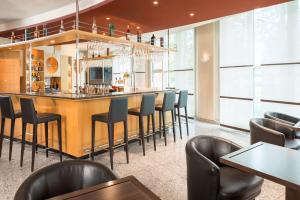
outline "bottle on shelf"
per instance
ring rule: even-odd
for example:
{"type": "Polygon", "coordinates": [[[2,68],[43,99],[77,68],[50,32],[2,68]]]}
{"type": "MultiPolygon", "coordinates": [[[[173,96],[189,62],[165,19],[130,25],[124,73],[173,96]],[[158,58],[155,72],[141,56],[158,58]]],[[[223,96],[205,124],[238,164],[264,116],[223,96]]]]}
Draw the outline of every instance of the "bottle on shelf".
{"type": "Polygon", "coordinates": [[[151,45],[155,45],[156,39],[154,33],[151,38],[151,45]]]}
{"type": "Polygon", "coordinates": [[[15,33],[14,32],[11,32],[11,43],[15,43],[15,38],[16,40],[15,33]]]}
{"type": "Polygon", "coordinates": [[[141,31],[139,30],[137,30],[137,42],[141,43],[142,41],[141,35],[141,31]]]}
{"type": "Polygon", "coordinates": [[[92,31],[92,33],[97,34],[98,30],[97,31],[96,19],[97,18],[93,17],[92,31]]]}
{"type": "Polygon", "coordinates": [[[164,37],[160,37],[160,47],[164,47],[164,37]]]}
{"type": "Polygon", "coordinates": [[[43,27],[43,36],[48,36],[48,32],[47,25],[44,24],[43,27]]]}
{"type": "Polygon", "coordinates": [[[34,39],[39,38],[39,33],[38,26],[36,26],[34,33],[34,39]]]}
{"type": "Polygon", "coordinates": [[[64,27],[63,20],[61,20],[61,25],[60,26],[59,33],[64,32],[64,27]]]}
{"type": "Polygon", "coordinates": [[[113,37],[114,36],[115,28],[114,24],[112,23],[110,23],[109,26],[109,36],[113,37]]]}
{"type": "Polygon", "coordinates": [[[127,25],[126,36],[126,40],[130,40],[129,35],[130,37],[130,29],[129,25],[127,25]]]}
{"type": "Polygon", "coordinates": [[[25,39],[26,41],[31,39],[30,32],[30,30],[26,28],[25,31],[25,39]]]}

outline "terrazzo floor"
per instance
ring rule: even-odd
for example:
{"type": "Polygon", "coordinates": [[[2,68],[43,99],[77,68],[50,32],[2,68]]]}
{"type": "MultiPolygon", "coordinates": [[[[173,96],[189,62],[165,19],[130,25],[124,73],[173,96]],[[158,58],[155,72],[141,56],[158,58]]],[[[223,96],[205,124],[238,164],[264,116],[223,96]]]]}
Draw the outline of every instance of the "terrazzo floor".
{"type": "MultiPolygon", "coordinates": [[[[196,135],[212,135],[225,138],[244,146],[249,145],[249,135],[234,130],[222,128],[216,125],[190,120],[190,136],[186,137],[185,124],[183,127],[183,139],[179,140],[179,131],[177,131],[177,142],[174,143],[172,133],[168,134],[168,145],[165,147],[163,139],[157,139],[157,151],[153,151],[153,140],[146,144],[146,156],[142,156],[142,149],[137,142],[130,144],[129,149],[130,163],[126,164],[125,152],[121,149],[115,151],[114,158],[115,173],[120,177],[124,177],[129,175],[133,175],[163,200],[187,200],[186,174],[185,151],[185,145],[188,139],[196,135]]],[[[8,141],[4,141],[2,156],[0,159],[0,200],[12,199],[19,185],[31,174],[30,167],[31,156],[30,147],[26,146],[24,158],[24,164],[23,168],[19,167],[20,151],[20,144],[14,143],[12,161],[8,162],[8,141]]],[[[283,200],[285,189],[284,187],[275,183],[265,180],[261,194],[256,200],[283,200]]],[[[50,154],[47,159],[44,152],[38,152],[36,158],[36,169],[58,162],[60,158],[55,154],[50,154]]],[[[109,166],[109,157],[108,153],[95,156],[95,160],[109,166]]],[[[65,156],[64,159],[70,159],[65,156]]]]}

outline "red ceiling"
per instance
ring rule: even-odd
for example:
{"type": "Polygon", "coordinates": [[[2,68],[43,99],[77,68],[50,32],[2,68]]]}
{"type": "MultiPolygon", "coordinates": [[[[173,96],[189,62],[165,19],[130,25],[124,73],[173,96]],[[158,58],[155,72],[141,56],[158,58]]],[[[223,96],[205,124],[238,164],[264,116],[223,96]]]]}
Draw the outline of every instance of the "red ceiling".
{"type": "MultiPolygon", "coordinates": [[[[143,32],[148,32],[175,27],[194,23],[216,18],[247,11],[276,4],[287,2],[289,0],[158,0],[159,4],[157,5],[153,5],[153,0],[107,0],[107,2],[97,5],[81,12],[80,17],[80,21],[91,23],[94,15],[97,21],[97,25],[107,27],[109,23],[115,23],[116,29],[125,31],[128,24],[130,24],[133,33],[134,26],[140,26],[143,32]],[[195,13],[194,17],[188,16],[191,12],[195,13]],[[107,22],[106,17],[112,18],[107,22]]],[[[65,16],[63,20],[68,21],[74,19],[74,15],[72,16],[65,16]]],[[[59,22],[44,22],[51,26],[59,22]]]]}

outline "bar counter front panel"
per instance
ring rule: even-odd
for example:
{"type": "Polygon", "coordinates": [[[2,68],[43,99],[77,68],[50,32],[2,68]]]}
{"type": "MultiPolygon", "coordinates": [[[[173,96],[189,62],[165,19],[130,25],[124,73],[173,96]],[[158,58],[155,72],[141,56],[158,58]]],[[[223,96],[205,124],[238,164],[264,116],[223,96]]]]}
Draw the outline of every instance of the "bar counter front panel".
{"type": "MultiPolygon", "coordinates": [[[[20,105],[19,101],[20,97],[31,98],[34,100],[35,107],[38,112],[49,113],[56,113],[62,115],[62,144],[63,152],[74,157],[80,158],[89,154],[91,146],[91,128],[92,124],[91,117],[93,114],[108,113],[111,98],[118,96],[128,96],[128,109],[140,107],[142,96],[143,93],[148,93],[149,91],[145,92],[139,92],[119,93],[103,95],[93,95],[73,96],[55,94],[57,95],[45,95],[29,93],[30,94],[6,94],[2,93],[1,95],[8,95],[12,97],[15,110],[20,110],[20,105]]],[[[108,147],[108,136],[107,125],[100,122],[96,122],[95,143],[96,151],[103,149],[108,147]]],[[[137,138],[139,133],[138,118],[139,117],[128,115],[128,125],[129,137],[130,139],[137,138]]],[[[57,150],[58,148],[57,127],[56,122],[51,122],[49,125],[49,147],[57,150]]],[[[122,122],[115,124],[115,144],[123,140],[124,131],[122,122]]],[[[38,126],[38,144],[45,146],[45,128],[43,123],[38,126]]],[[[22,128],[21,123],[21,119],[17,119],[16,124],[14,138],[21,139],[22,128]]],[[[28,124],[26,134],[26,141],[31,142],[32,140],[32,126],[28,124]]],[[[158,95],[156,99],[157,104],[162,103],[163,95],[163,91],[155,91],[158,95]]],[[[8,119],[5,125],[5,135],[9,137],[10,129],[10,123],[8,119]]],[[[158,113],[155,114],[156,128],[159,128],[159,118],[158,113]]],[[[147,119],[144,117],[144,122],[145,132],[147,129],[147,119]]],[[[168,112],[167,117],[167,124],[171,117],[168,112]]],[[[150,130],[152,130],[151,123],[150,124],[150,130]]]]}

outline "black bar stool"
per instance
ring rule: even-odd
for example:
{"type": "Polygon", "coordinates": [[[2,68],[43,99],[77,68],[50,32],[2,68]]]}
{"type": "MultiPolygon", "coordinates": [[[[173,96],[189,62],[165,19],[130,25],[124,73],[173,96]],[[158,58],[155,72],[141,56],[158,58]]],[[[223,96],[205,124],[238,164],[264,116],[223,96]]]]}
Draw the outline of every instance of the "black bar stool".
{"type": "Polygon", "coordinates": [[[146,94],[144,95],[143,95],[141,104],[140,108],[137,108],[129,109],[128,113],[131,115],[138,116],[139,118],[140,138],[142,142],[143,154],[145,157],[145,145],[144,140],[145,136],[144,129],[143,117],[147,117],[148,127],[148,135],[145,137],[149,138],[150,134],[149,135],[150,116],[152,119],[152,129],[153,131],[152,136],[153,134],[154,149],[156,152],[156,147],[155,128],[155,101],[156,95],[154,94],[146,94]]]}
{"type": "Polygon", "coordinates": [[[116,98],[112,98],[111,101],[108,113],[92,115],[92,132],[91,153],[91,159],[94,160],[95,135],[95,125],[96,121],[102,122],[107,124],[108,128],[109,146],[110,155],[111,169],[113,169],[113,149],[117,148],[118,147],[123,146],[125,147],[127,163],[129,163],[128,142],[128,130],[127,126],[128,108],[128,101],[127,97],[120,97],[116,98]],[[124,126],[124,143],[116,146],[114,146],[114,124],[119,122],[123,122],[124,126]]]}
{"type": "Polygon", "coordinates": [[[15,121],[17,118],[21,118],[22,116],[21,112],[17,111],[15,112],[13,107],[13,103],[12,102],[11,97],[7,96],[0,96],[1,115],[1,124],[0,143],[0,156],[1,158],[3,141],[4,136],[5,120],[7,118],[11,120],[10,138],[9,155],[9,161],[11,161],[12,154],[12,150],[14,137],[14,133],[15,121]]]}
{"type": "Polygon", "coordinates": [[[166,131],[166,127],[165,114],[167,111],[171,111],[172,116],[172,120],[173,132],[174,142],[176,142],[176,136],[174,120],[174,110],[175,96],[175,92],[166,92],[164,93],[163,104],[161,105],[157,105],[155,108],[155,110],[159,112],[159,120],[160,132],[162,131],[161,126],[161,119],[163,123],[163,133],[165,141],[165,145],[167,145],[166,131]]]}
{"type": "Polygon", "coordinates": [[[180,108],[184,108],[185,110],[185,117],[186,121],[187,135],[189,136],[188,120],[187,109],[188,92],[187,90],[186,90],[182,90],[181,92],[180,90],[178,101],[179,102],[175,103],[175,122],[176,120],[176,116],[177,116],[176,112],[176,108],[178,112],[178,120],[179,122],[180,136],[182,140],[182,136],[181,119],[180,108]]]}
{"type": "Polygon", "coordinates": [[[57,114],[49,113],[37,113],[34,106],[32,99],[25,98],[21,98],[20,101],[21,105],[22,117],[22,137],[21,156],[20,165],[23,166],[23,160],[25,145],[25,140],[27,124],[32,124],[33,126],[32,152],[32,156],[31,169],[32,172],[34,169],[34,165],[35,155],[37,144],[37,128],[38,124],[44,123],[45,124],[45,128],[46,150],[46,155],[48,158],[48,122],[55,121],[57,121],[58,131],[59,149],[60,157],[60,161],[62,161],[62,148],[61,119],[61,115],[57,114]]]}

